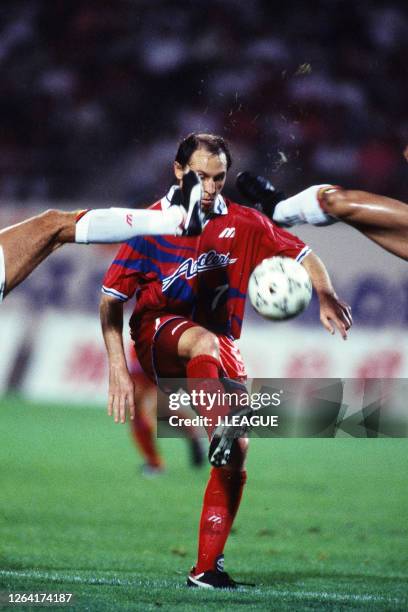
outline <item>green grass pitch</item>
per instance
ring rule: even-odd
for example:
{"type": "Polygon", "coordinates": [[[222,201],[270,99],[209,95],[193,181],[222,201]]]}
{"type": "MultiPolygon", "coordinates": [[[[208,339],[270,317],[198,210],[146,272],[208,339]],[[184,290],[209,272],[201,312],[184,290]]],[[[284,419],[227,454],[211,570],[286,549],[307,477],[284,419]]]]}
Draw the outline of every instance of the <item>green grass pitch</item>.
{"type": "Polygon", "coordinates": [[[168,472],[156,480],[143,480],[136,467],[141,463],[132,446],[127,427],[113,424],[102,410],[33,405],[14,398],[0,401],[0,607],[6,607],[8,592],[73,592],[72,609],[81,610],[333,610],[408,610],[408,464],[407,441],[390,439],[284,440],[253,440],[248,469],[248,482],[240,512],[226,549],[226,569],[238,580],[256,583],[256,587],[236,592],[206,592],[184,588],[187,571],[195,559],[197,527],[207,470],[195,471],[189,468],[184,440],[161,440],[161,445],[167,460],[168,472]]]}

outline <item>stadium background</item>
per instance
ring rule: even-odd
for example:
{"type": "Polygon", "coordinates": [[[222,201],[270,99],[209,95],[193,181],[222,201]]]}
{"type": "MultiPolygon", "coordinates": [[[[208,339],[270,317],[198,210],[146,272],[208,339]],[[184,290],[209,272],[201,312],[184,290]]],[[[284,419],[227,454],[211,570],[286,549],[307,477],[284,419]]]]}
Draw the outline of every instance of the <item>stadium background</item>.
{"type": "MultiPolygon", "coordinates": [[[[329,182],[381,193],[407,201],[404,151],[408,141],[406,66],[408,47],[408,18],[405,2],[318,0],[312,6],[297,1],[274,9],[268,1],[211,0],[194,2],[57,0],[3,1],[0,7],[1,130],[0,135],[0,228],[49,207],[142,206],[160,197],[172,181],[171,165],[178,140],[190,131],[214,131],[224,136],[232,146],[233,164],[225,192],[235,199],[234,176],[246,168],[266,175],[288,195],[315,182],[329,182]]],[[[60,409],[68,421],[82,418],[68,407],[75,404],[86,410],[104,405],[107,385],[107,366],[98,323],[99,286],[104,272],[115,252],[115,247],[67,246],[55,254],[1,305],[0,393],[3,397],[2,445],[6,458],[15,401],[26,416],[19,420],[18,436],[31,451],[31,430],[53,432],[47,405],[60,409]],[[29,414],[34,414],[41,424],[35,426],[29,414]]],[[[408,377],[408,280],[405,263],[392,257],[349,228],[333,226],[329,228],[300,228],[297,232],[325,260],[339,294],[353,306],[355,325],[346,344],[320,330],[315,302],[299,320],[286,324],[266,324],[249,311],[241,343],[251,376],[324,377],[408,377]]],[[[120,433],[126,459],[135,463],[126,435],[120,433]]],[[[51,444],[49,461],[58,463],[58,447],[51,444]]],[[[396,500],[395,511],[406,512],[406,500],[396,500]]],[[[402,482],[402,462],[393,476],[402,482]]],[[[372,463],[373,472],[383,460],[381,454],[372,463]]],[[[172,445],[168,455],[177,457],[177,448],[172,445]]]]}

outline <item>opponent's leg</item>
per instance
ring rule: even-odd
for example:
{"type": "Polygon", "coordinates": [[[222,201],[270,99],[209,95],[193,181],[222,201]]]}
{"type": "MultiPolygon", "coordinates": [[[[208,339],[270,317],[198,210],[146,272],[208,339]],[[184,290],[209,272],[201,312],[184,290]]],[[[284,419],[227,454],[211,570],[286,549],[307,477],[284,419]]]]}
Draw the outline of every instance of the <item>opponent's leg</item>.
{"type": "Polygon", "coordinates": [[[195,236],[200,234],[203,228],[204,219],[201,210],[201,203],[202,191],[201,182],[196,172],[190,171],[184,176],[182,188],[175,187],[170,204],[167,208],[156,210],[114,208],[85,211],[78,217],[74,242],[95,243],[123,242],[137,235],[176,235],[195,236]]]}
{"type": "Polygon", "coordinates": [[[5,271],[5,281],[4,296],[8,293],[26,278],[47,256],[64,243],[109,243],[122,242],[138,235],[176,235],[189,232],[189,236],[202,229],[196,225],[190,227],[191,210],[195,210],[198,205],[196,200],[192,198],[185,203],[173,205],[165,210],[138,210],[121,208],[99,209],[76,212],[65,212],[57,210],[49,210],[25,221],[0,231],[0,244],[3,248],[5,271]]]}
{"type": "Polygon", "coordinates": [[[131,430],[133,439],[145,461],[142,467],[142,474],[145,476],[151,476],[164,472],[164,462],[159,452],[156,441],[155,428],[153,422],[141,407],[136,412],[135,417],[130,423],[131,430]]]}
{"type": "Polygon", "coordinates": [[[123,242],[139,235],[181,235],[183,223],[185,219],[185,212],[183,208],[177,205],[164,210],[155,210],[116,208],[86,210],[79,213],[74,228],[74,236],[70,233],[61,235],[64,242],[90,243],[108,243],[123,242]]]}
{"type": "Polygon", "coordinates": [[[361,191],[349,190],[344,190],[340,188],[323,189],[318,198],[322,209],[328,214],[352,226],[388,251],[404,259],[408,259],[408,205],[391,198],[361,191]]]}
{"type": "Polygon", "coordinates": [[[263,177],[244,172],[237,176],[237,187],[252,204],[258,207],[277,224],[287,228],[306,223],[320,226],[329,225],[338,221],[342,221],[352,226],[388,251],[404,259],[408,259],[408,205],[400,201],[387,197],[356,190],[346,190],[328,185],[318,185],[312,186],[293,196],[279,200],[278,195],[271,183],[263,177]]]}
{"type": "Polygon", "coordinates": [[[155,386],[143,372],[137,359],[135,354],[131,353],[129,366],[134,384],[134,401],[137,408],[133,420],[129,421],[133,440],[144,460],[141,470],[143,476],[150,477],[163,473],[164,469],[164,463],[158,447],[156,436],[155,418],[157,414],[157,394],[155,386]]]}
{"type": "Polygon", "coordinates": [[[73,239],[75,234],[75,219],[76,213],[68,213],[55,210],[48,210],[42,214],[0,231],[0,243],[3,249],[5,264],[5,295],[25,279],[50,253],[61,245],[59,238],[60,234],[65,234],[73,239]]]}

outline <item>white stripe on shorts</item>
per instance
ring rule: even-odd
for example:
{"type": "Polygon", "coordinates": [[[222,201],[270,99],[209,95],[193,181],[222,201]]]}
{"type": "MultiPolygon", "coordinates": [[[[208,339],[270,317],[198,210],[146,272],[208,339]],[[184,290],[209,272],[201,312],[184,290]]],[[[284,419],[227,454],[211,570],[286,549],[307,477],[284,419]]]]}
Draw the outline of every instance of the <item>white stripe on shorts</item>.
{"type": "Polygon", "coordinates": [[[5,265],[4,254],[2,246],[0,244],[0,302],[2,302],[4,294],[5,282],[5,265]]]}

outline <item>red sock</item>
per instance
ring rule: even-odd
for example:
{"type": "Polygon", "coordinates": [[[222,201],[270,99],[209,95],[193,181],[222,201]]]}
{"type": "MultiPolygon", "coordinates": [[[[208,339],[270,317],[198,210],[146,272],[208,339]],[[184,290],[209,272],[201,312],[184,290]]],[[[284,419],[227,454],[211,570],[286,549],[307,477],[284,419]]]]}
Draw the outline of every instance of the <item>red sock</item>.
{"type": "Polygon", "coordinates": [[[218,379],[222,371],[222,367],[220,361],[211,355],[198,355],[190,360],[187,364],[186,369],[187,378],[205,378],[218,379]]]}
{"type": "Polygon", "coordinates": [[[196,574],[215,569],[216,559],[223,553],[224,547],[240,504],[243,488],[246,481],[246,471],[231,471],[220,468],[212,468],[209,481],[205,492],[199,530],[199,543],[197,564],[195,570],[196,574]]]}
{"type": "Polygon", "coordinates": [[[156,445],[154,428],[146,415],[137,410],[134,420],[131,422],[132,434],[135,441],[147,463],[151,466],[155,467],[159,467],[163,465],[163,463],[156,445]]]}
{"type": "MultiPolygon", "coordinates": [[[[222,368],[220,361],[210,355],[200,355],[193,358],[187,363],[186,370],[189,386],[189,391],[194,390],[198,392],[203,391],[206,393],[222,395],[225,390],[219,378],[222,368]]],[[[208,417],[213,419],[213,425],[206,428],[207,432],[210,438],[215,425],[216,421],[218,415],[225,416],[230,410],[228,405],[220,405],[216,403],[211,410],[207,410],[208,404],[203,403],[194,407],[200,416],[208,417]]]]}
{"type": "Polygon", "coordinates": [[[76,212],[75,222],[78,223],[79,220],[88,212],[89,212],[89,209],[83,209],[85,210],[80,210],[76,212]]]}

